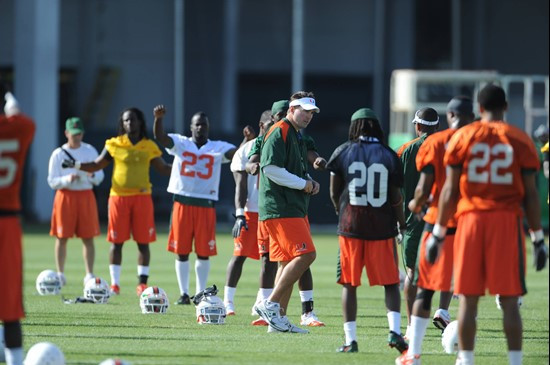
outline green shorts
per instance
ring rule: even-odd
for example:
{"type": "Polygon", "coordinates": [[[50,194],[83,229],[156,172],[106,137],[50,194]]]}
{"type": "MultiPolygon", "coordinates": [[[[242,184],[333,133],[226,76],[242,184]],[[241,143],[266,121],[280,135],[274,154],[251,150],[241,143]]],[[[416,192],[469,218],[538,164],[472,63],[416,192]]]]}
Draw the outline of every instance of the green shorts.
{"type": "Polygon", "coordinates": [[[404,235],[402,245],[403,245],[405,265],[406,267],[414,270],[417,264],[417,259],[419,248],[424,226],[424,222],[419,222],[409,227],[404,235]]]}

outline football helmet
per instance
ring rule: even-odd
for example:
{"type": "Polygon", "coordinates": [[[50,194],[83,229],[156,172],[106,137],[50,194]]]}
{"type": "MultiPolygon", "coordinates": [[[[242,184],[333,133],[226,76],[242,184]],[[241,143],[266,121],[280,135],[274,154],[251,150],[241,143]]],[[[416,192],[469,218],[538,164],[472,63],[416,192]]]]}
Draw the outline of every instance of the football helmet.
{"type": "Polygon", "coordinates": [[[99,277],[91,278],[86,282],[84,288],[84,297],[91,300],[95,303],[107,303],[110,296],[110,288],[106,281],[99,277]]]}
{"type": "Polygon", "coordinates": [[[38,276],[36,280],[36,289],[40,295],[55,295],[60,293],[62,285],[61,281],[56,272],[52,270],[43,270],[38,276]]]}
{"type": "Polygon", "coordinates": [[[45,364],[52,365],[65,365],[65,359],[63,354],[61,350],[55,345],[51,343],[47,342],[41,342],[32,346],[29,350],[24,361],[24,365],[41,365],[45,364]]]}
{"type": "Polygon", "coordinates": [[[444,330],[442,334],[442,338],[441,340],[443,348],[446,353],[451,354],[458,352],[458,321],[456,320],[449,323],[444,330]]]}
{"type": "Polygon", "coordinates": [[[218,291],[215,285],[212,286],[207,288],[203,291],[196,294],[193,298],[193,302],[196,306],[197,323],[201,324],[225,324],[226,309],[222,300],[218,297],[216,295],[218,291]]]}
{"type": "Polygon", "coordinates": [[[166,313],[169,306],[169,300],[166,292],[162,289],[156,286],[152,286],[145,289],[142,293],[140,297],[140,306],[143,314],[156,313],[166,313]]]}

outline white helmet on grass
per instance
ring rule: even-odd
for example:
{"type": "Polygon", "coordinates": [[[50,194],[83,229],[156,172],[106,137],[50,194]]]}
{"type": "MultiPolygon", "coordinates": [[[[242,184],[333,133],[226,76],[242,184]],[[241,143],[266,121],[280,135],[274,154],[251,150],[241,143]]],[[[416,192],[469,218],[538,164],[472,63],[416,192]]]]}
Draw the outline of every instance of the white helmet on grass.
{"type": "Polygon", "coordinates": [[[103,304],[107,302],[110,296],[110,288],[106,281],[99,277],[91,278],[86,282],[83,293],[84,293],[84,297],[91,300],[95,303],[99,303],[103,304]]]}
{"type": "Polygon", "coordinates": [[[41,342],[34,345],[30,348],[24,361],[24,365],[65,365],[65,359],[63,354],[61,350],[55,345],[51,343],[47,342],[41,342]]]}
{"type": "Polygon", "coordinates": [[[55,271],[51,270],[43,270],[38,276],[36,280],[36,289],[40,295],[55,295],[60,293],[62,285],[59,277],[55,271]]]}
{"type": "Polygon", "coordinates": [[[162,289],[156,286],[151,286],[143,291],[140,297],[140,306],[143,314],[159,313],[163,314],[166,313],[169,306],[169,300],[166,292],[162,289]]]}
{"type": "Polygon", "coordinates": [[[216,295],[218,291],[215,285],[213,285],[198,293],[193,297],[193,302],[196,307],[197,322],[200,324],[225,324],[226,310],[223,301],[218,297],[216,295]]]}

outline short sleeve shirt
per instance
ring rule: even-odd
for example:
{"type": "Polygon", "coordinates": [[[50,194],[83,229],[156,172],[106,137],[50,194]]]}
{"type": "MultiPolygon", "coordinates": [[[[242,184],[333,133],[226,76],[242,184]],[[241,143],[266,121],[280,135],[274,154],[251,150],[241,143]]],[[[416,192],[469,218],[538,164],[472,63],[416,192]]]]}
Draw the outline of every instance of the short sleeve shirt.
{"type": "Polygon", "coordinates": [[[177,134],[167,134],[175,142],[173,147],[165,150],[174,157],[169,183],[167,191],[171,193],[183,196],[217,201],[219,196],[219,187],[221,171],[221,165],[230,161],[225,156],[226,152],[237,147],[232,144],[222,141],[215,141],[209,140],[199,148],[193,141],[191,137],[188,137],[177,134]]]}
{"type": "MultiPolygon", "coordinates": [[[[287,119],[283,119],[272,126],[265,136],[261,152],[260,168],[270,165],[278,166],[285,169],[292,174],[304,179],[307,179],[307,149],[302,137],[290,123],[287,119]]],[[[309,201],[309,195],[299,190],[281,186],[270,180],[261,172],[260,177],[259,206],[259,220],[265,220],[275,218],[282,218],[305,217],[307,213],[309,201]]]]}
{"type": "MultiPolygon", "coordinates": [[[[246,171],[246,165],[249,160],[248,155],[251,149],[256,142],[257,138],[247,142],[243,145],[237,149],[235,153],[231,162],[230,168],[232,172],[242,171],[246,171]]],[[[247,174],[247,200],[244,210],[250,212],[258,212],[258,200],[259,176],[247,174]]]]}
{"type": "Polygon", "coordinates": [[[518,128],[501,121],[497,122],[479,121],[459,129],[450,140],[444,158],[444,165],[449,166],[461,166],[460,187],[460,197],[457,207],[457,216],[469,211],[500,210],[514,211],[521,215],[521,208],[525,191],[521,174],[536,172],[539,168],[539,162],[534,144],[527,134],[518,128]]]}
{"type": "Polygon", "coordinates": [[[403,173],[400,161],[395,152],[374,138],[365,138],[355,142],[347,142],[337,148],[333,153],[327,165],[327,169],[344,180],[345,185],[339,200],[339,214],[338,235],[368,240],[382,240],[394,237],[397,233],[397,219],[389,198],[390,186],[400,188],[403,184],[403,173]]]}
{"type": "Polygon", "coordinates": [[[115,196],[121,196],[144,195],[151,194],[152,185],[150,182],[149,170],[150,172],[150,161],[161,156],[162,152],[155,142],[149,139],[144,138],[134,145],[130,140],[127,135],[122,135],[107,140],[105,144],[106,149],[114,161],[114,165],[112,177],[112,185],[110,191],[110,195],[115,196]]]}

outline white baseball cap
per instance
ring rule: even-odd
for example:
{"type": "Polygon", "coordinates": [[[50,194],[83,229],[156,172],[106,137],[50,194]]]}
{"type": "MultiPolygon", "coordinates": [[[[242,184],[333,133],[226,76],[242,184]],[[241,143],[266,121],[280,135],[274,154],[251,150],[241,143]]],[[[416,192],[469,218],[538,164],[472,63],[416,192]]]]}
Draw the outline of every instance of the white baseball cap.
{"type": "Polygon", "coordinates": [[[315,99],[310,97],[305,97],[303,98],[297,99],[290,102],[289,106],[299,106],[308,111],[313,110],[317,113],[319,113],[320,109],[316,106],[315,99]]]}

